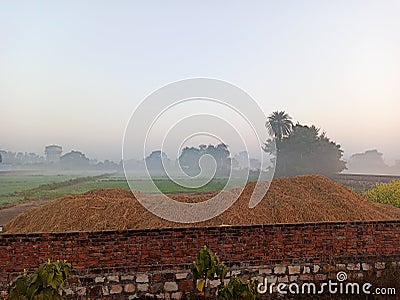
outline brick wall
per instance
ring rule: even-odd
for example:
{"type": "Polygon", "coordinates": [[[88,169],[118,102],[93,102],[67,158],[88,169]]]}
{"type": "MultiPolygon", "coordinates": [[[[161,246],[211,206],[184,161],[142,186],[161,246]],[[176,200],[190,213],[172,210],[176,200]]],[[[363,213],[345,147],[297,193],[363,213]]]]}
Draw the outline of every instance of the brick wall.
{"type": "Polygon", "coordinates": [[[386,266],[390,264],[397,267],[400,260],[400,221],[376,221],[372,222],[309,223],[247,226],[232,226],[116,231],[55,233],[0,235],[0,290],[6,289],[6,285],[23,269],[32,270],[47,260],[66,259],[74,265],[70,283],[70,292],[76,295],[98,297],[115,295],[118,299],[139,294],[167,294],[178,299],[186,289],[190,289],[191,278],[188,270],[199,249],[204,245],[213,249],[232,271],[263,274],[261,270],[270,270],[267,276],[280,275],[274,273],[274,267],[279,266],[285,269],[281,277],[299,274],[313,274],[314,266],[318,266],[317,273],[326,276],[328,271],[344,268],[360,277],[362,263],[368,265],[377,273],[382,265],[386,266]],[[296,274],[289,274],[289,266],[295,267],[296,274]],[[325,266],[335,266],[330,269],[325,266]]]}

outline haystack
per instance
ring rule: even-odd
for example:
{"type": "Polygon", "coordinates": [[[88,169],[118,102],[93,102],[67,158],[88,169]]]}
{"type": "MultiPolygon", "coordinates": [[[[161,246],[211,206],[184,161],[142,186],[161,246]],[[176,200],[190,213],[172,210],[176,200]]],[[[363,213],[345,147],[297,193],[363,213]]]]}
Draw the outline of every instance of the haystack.
{"type": "MultiPolygon", "coordinates": [[[[274,179],[267,193],[255,208],[248,208],[249,202],[255,183],[251,182],[247,184],[238,200],[227,210],[222,214],[208,221],[192,224],[180,224],[164,220],[147,211],[136,199],[130,191],[119,189],[98,189],[82,194],[63,197],[22,213],[5,226],[4,230],[8,233],[84,231],[116,230],[146,228],[228,225],[238,225],[305,222],[371,220],[389,220],[400,219],[400,209],[392,206],[375,203],[322,176],[313,175],[274,179]]],[[[204,201],[212,197],[216,193],[179,193],[168,195],[173,199],[184,202],[195,202],[204,201]]]]}

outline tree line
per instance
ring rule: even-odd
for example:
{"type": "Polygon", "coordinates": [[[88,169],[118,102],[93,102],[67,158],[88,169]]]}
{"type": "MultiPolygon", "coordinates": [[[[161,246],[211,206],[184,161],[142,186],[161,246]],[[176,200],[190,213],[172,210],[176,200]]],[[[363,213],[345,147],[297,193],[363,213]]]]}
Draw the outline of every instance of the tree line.
{"type": "Polygon", "coordinates": [[[271,159],[276,163],[275,172],[275,177],[290,176],[309,174],[320,174],[329,176],[340,172],[346,169],[346,162],[342,160],[343,152],[341,146],[328,138],[325,132],[320,133],[320,129],[314,126],[301,125],[300,123],[293,124],[292,119],[285,111],[275,111],[267,118],[266,127],[269,133],[272,137],[265,142],[262,148],[265,152],[276,155],[271,159]]]}

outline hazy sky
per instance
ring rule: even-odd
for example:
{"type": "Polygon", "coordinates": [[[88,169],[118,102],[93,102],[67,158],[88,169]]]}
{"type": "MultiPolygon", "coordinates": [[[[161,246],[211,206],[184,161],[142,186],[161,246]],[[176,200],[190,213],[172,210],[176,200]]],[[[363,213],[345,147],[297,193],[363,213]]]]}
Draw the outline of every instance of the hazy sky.
{"type": "Polygon", "coordinates": [[[389,160],[400,157],[400,120],[400,1],[220,1],[10,1],[1,1],[0,14],[0,148],[15,151],[31,151],[43,154],[44,146],[51,143],[61,144],[66,152],[72,149],[84,151],[89,157],[120,159],[124,129],[132,112],[142,99],[154,90],[170,82],[190,77],[209,77],[229,81],[250,93],[260,104],[266,114],[278,109],[287,111],[295,121],[320,127],[331,138],[342,145],[346,156],[377,147],[389,160]]]}

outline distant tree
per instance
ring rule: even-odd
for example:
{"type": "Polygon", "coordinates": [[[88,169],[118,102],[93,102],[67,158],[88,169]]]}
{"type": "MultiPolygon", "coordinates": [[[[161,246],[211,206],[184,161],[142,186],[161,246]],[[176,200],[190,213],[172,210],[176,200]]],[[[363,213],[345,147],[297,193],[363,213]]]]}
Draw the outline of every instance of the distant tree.
{"type": "Polygon", "coordinates": [[[0,163],[2,163],[2,155],[0,153],[0,163]]]}
{"type": "Polygon", "coordinates": [[[296,124],[288,135],[284,137],[280,140],[276,140],[276,148],[273,140],[269,139],[264,145],[263,150],[272,154],[276,153],[276,162],[275,177],[302,175],[305,174],[314,174],[331,175],[343,171],[346,167],[345,162],[341,160],[343,153],[339,145],[329,139],[325,133],[319,134],[319,130],[314,126],[310,127],[296,124]],[[274,153],[277,147],[278,151],[274,153]]]}
{"type": "MultiPolygon", "coordinates": [[[[227,145],[221,143],[216,146],[212,145],[200,145],[198,148],[194,147],[186,147],[183,149],[178,161],[181,167],[185,173],[191,176],[195,176],[200,174],[201,170],[200,165],[200,160],[202,156],[206,154],[211,155],[215,159],[216,165],[216,174],[220,176],[229,174],[231,164],[230,153],[228,149],[227,145]]],[[[212,166],[205,165],[207,168],[212,166]]]]}
{"type": "MultiPolygon", "coordinates": [[[[193,176],[194,176],[198,175],[201,171],[199,163],[200,158],[202,155],[202,151],[207,148],[201,147],[203,150],[198,149],[200,148],[192,147],[186,147],[182,149],[182,153],[178,159],[179,164],[184,172],[188,175],[193,176]]],[[[205,145],[200,145],[203,146],[205,145]]]]}
{"type": "Polygon", "coordinates": [[[95,167],[96,169],[105,170],[119,170],[121,166],[121,165],[109,160],[105,160],[104,162],[96,162],[93,164],[94,160],[90,161],[95,167]]]}
{"type": "Polygon", "coordinates": [[[266,124],[267,129],[270,135],[275,137],[278,141],[282,140],[283,137],[288,135],[291,131],[293,126],[293,124],[291,120],[292,118],[284,111],[275,111],[269,116],[267,121],[266,124]]]}
{"type": "Polygon", "coordinates": [[[77,167],[87,167],[89,164],[89,160],[84,153],[83,153],[79,151],[74,151],[74,150],[68,153],[67,153],[60,157],[60,164],[64,165],[64,166],[76,168],[77,167]]]}
{"type": "Polygon", "coordinates": [[[207,145],[203,144],[199,145],[199,150],[204,153],[205,153],[207,149],[207,145]]]}
{"type": "Polygon", "coordinates": [[[156,150],[156,151],[151,152],[151,154],[145,158],[145,161],[147,169],[153,172],[159,172],[164,173],[165,169],[164,164],[170,163],[169,162],[169,160],[166,154],[160,150],[156,150]]]}
{"type": "MultiPolygon", "coordinates": [[[[227,145],[226,145],[222,143],[217,145],[217,147],[213,148],[210,147],[211,145],[208,147],[213,151],[210,154],[215,158],[217,165],[217,174],[220,175],[229,175],[230,170],[231,168],[231,164],[230,153],[228,149],[227,145]]],[[[207,152],[210,152],[209,148],[208,150],[207,148],[207,152]]]]}

